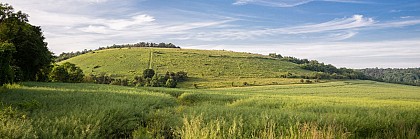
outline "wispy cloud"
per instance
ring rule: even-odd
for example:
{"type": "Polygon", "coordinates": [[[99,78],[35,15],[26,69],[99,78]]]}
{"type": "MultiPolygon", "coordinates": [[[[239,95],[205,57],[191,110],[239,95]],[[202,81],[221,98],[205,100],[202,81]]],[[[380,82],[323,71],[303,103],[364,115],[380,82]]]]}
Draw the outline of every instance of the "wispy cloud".
{"type": "Polygon", "coordinates": [[[284,32],[285,33],[289,34],[310,33],[321,32],[330,31],[341,30],[352,29],[369,26],[375,23],[375,21],[371,18],[367,18],[362,15],[353,15],[352,17],[348,18],[337,19],[330,21],[322,23],[316,24],[307,25],[292,27],[275,29],[274,31],[284,32]]]}
{"type": "Polygon", "coordinates": [[[72,51],[86,49],[92,49],[112,44],[127,43],[134,43],[140,41],[163,41],[176,35],[183,34],[188,34],[195,30],[206,28],[228,27],[228,23],[237,19],[225,18],[221,17],[217,18],[213,16],[205,20],[195,21],[189,21],[165,20],[165,17],[159,17],[160,21],[151,13],[136,11],[132,13],[115,16],[102,16],[100,12],[98,13],[95,11],[102,11],[98,6],[114,11],[122,10],[128,10],[125,8],[109,6],[114,4],[115,0],[78,0],[74,1],[68,0],[58,1],[46,0],[40,1],[30,0],[26,2],[18,1],[11,2],[19,6],[15,7],[18,10],[24,9],[24,12],[28,13],[32,16],[29,19],[31,24],[37,25],[41,25],[44,31],[50,49],[55,52],[72,51]],[[55,9],[60,6],[68,8],[63,10],[55,9]],[[50,4],[57,6],[53,7],[49,7],[50,4]]]}
{"type": "Polygon", "coordinates": [[[264,6],[275,7],[285,7],[283,8],[289,7],[293,7],[305,4],[316,1],[332,2],[347,3],[365,3],[367,2],[352,0],[237,0],[232,4],[235,5],[243,5],[252,4],[264,6]]]}
{"type": "MultiPolygon", "coordinates": [[[[367,18],[362,15],[353,15],[352,17],[348,18],[335,19],[330,21],[325,22],[316,24],[312,24],[302,25],[287,27],[276,28],[254,29],[227,29],[213,32],[209,33],[202,33],[190,34],[179,39],[189,39],[194,38],[209,41],[230,39],[231,40],[240,40],[268,36],[274,36],[284,34],[294,35],[298,34],[322,33],[328,33],[329,39],[336,40],[341,40],[349,38],[357,34],[357,32],[352,30],[373,25],[376,22],[371,18],[367,18]]],[[[315,35],[319,37],[319,34],[315,35]]]]}
{"type": "Polygon", "coordinates": [[[309,24],[275,28],[235,28],[237,29],[227,28],[210,32],[193,32],[189,34],[182,35],[177,39],[186,40],[195,39],[205,41],[232,40],[238,40],[255,39],[268,37],[272,37],[284,35],[288,35],[292,37],[294,35],[298,38],[311,39],[329,41],[336,41],[348,39],[353,37],[357,35],[361,31],[367,30],[384,29],[420,25],[420,19],[405,20],[401,21],[401,20],[382,22],[376,21],[372,18],[361,15],[353,15],[352,17],[336,19],[320,23],[309,24]]]}
{"type": "Polygon", "coordinates": [[[416,25],[420,24],[420,19],[412,19],[414,20],[410,20],[396,21],[391,21],[375,24],[375,26],[373,27],[386,28],[400,27],[409,26],[416,25]]]}
{"type": "Polygon", "coordinates": [[[292,7],[308,3],[314,0],[282,0],[278,1],[274,0],[238,0],[234,3],[232,4],[236,5],[240,5],[253,4],[265,6],[276,7],[292,7]]]}
{"type": "Polygon", "coordinates": [[[274,53],[272,52],[287,56],[293,56],[301,58],[315,59],[340,67],[360,68],[373,67],[378,67],[389,68],[387,67],[403,68],[419,66],[420,56],[420,47],[417,46],[420,44],[420,38],[415,39],[403,40],[375,41],[359,42],[319,42],[309,43],[305,42],[293,43],[262,43],[257,45],[266,47],[256,47],[255,44],[243,44],[231,45],[227,44],[211,45],[192,45],[188,47],[199,49],[231,50],[241,52],[253,52],[263,54],[274,53]]]}

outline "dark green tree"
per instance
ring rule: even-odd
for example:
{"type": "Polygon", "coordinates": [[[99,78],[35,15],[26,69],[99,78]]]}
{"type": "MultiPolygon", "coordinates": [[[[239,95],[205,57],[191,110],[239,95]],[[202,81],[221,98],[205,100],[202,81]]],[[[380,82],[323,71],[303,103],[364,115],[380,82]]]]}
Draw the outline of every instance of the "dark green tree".
{"type": "Polygon", "coordinates": [[[169,79],[166,81],[166,85],[164,86],[171,88],[175,88],[177,84],[177,82],[173,79],[169,79]]]}
{"type": "Polygon", "coordinates": [[[161,83],[159,81],[159,77],[156,73],[151,80],[150,83],[151,87],[160,87],[161,83]]]}
{"type": "Polygon", "coordinates": [[[13,55],[13,60],[12,65],[20,68],[15,69],[20,69],[22,73],[23,80],[36,80],[37,74],[43,74],[39,72],[43,69],[46,69],[52,62],[52,53],[48,50],[46,41],[45,43],[41,28],[37,26],[33,26],[28,23],[27,15],[19,11],[15,12],[12,6],[5,4],[0,4],[0,42],[7,42],[12,43],[15,47],[16,51],[13,55]]]}
{"type": "Polygon", "coordinates": [[[84,77],[84,74],[82,70],[74,64],[67,62],[61,65],[55,65],[52,70],[50,74],[50,79],[54,82],[66,82],[75,83],[82,82],[84,77]]]}
{"type": "Polygon", "coordinates": [[[143,71],[143,77],[146,78],[153,78],[154,74],[155,76],[155,71],[152,69],[147,69],[143,71]]]}
{"type": "Polygon", "coordinates": [[[10,43],[1,43],[0,41],[0,58],[1,56],[0,63],[0,85],[2,85],[6,83],[12,83],[14,79],[14,73],[13,69],[11,65],[12,59],[12,55],[15,51],[15,47],[10,43]]]}

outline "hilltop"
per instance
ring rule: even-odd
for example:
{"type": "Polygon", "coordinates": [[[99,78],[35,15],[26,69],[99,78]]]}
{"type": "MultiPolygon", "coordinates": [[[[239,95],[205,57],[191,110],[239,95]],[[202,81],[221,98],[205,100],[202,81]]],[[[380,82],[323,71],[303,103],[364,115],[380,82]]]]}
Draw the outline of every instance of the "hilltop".
{"type": "Polygon", "coordinates": [[[217,50],[200,50],[172,48],[122,48],[118,49],[108,49],[95,51],[80,55],[61,62],[71,62],[82,68],[85,74],[95,74],[106,73],[118,78],[132,78],[137,75],[141,75],[144,69],[151,67],[160,74],[164,74],[168,71],[186,71],[191,80],[180,85],[184,87],[191,87],[193,83],[203,87],[217,87],[232,86],[232,81],[234,86],[240,86],[245,82],[254,85],[284,84],[297,83],[301,79],[279,78],[286,75],[289,76],[308,76],[315,73],[312,71],[302,69],[299,65],[291,62],[279,60],[265,55],[248,53],[217,50]]]}

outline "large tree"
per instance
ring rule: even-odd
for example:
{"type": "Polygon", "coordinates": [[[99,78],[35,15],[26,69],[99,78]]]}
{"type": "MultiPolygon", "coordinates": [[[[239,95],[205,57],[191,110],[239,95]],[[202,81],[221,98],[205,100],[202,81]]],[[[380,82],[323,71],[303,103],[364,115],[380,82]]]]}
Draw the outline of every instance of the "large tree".
{"type": "Polygon", "coordinates": [[[0,85],[13,82],[14,77],[14,73],[11,64],[12,59],[12,55],[15,51],[15,47],[10,43],[4,43],[0,42],[0,58],[1,56],[0,63],[0,85]]]}
{"type": "Polygon", "coordinates": [[[34,26],[28,23],[28,15],[21,12],[22,11],[15,12],[12,6],[5,4],[0,4],[0,42],[7,42],[12,43],[15,47],[16,51],[13,55],[13,60],[12,64],[22,71],[16,73],[22,73],[23,80],[37,80],[37,74],[45,74],[41,71],[49,71],[47,70],[41,70],[47,68],[51,65],[53,56],[52,57],[52,53],[48,50],[46,41],[44,43],[44,37],[41,28],[38,26],[34,26]]]}

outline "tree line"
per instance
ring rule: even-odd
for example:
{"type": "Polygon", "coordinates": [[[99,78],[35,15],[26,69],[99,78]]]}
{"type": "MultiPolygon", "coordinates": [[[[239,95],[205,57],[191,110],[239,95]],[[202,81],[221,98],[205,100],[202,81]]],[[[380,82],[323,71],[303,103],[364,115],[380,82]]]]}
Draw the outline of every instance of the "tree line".
{"type": "Polygon", "coordinates": [[[282,77],[289,78],[297,78],[316,79],[367,79],[367,78],[362,72],[351,69],[345,68],[338,68],[330,64],[324,64],[323,62],[319,62],[316,60],[300,59],[295,57],[287,56],[283,56],[279,54],[274,53],[270,53],[269,56],[273,58],[298,64],[303,69],[309,70],[312,71],[316,71],[316,73],[311,73],[313,74],[307,75],[297,76],[290,73],[288,73],[284,75],[282,75],[282,77]]]}
{"type": "Polygon", "coordinates": [[[367,69],[363,69],[357,70],[365,74],[369,79],[377,81],[402,84],[411,85],[413,85],[420,86],[420,68],[409,68],[405,69],[397,68],[388,68],[384,69],[380,68],[365,68],[367,69]]]}
{"type": "Polygon", "coordinates": [[[157,73],[152,69],[147,69],[145,70],[144,70],[142,75],[138,75],[131,79],[124,78],[122,79],[113,78],[112,76],[108,75],[105,74],[107,73],[103,73],[96,75],[92,74],[88,76],[87,75],[83,81],[84,82],[91,83],[104,84],[117,85],[126,86],[147,87],[162,87],[175,88],[179,82],[187,81],[188,77],[187,72],[179,71],[181,72],[166,72],[166,73],[162,75],[157,73]]]}
{"type": "Polygon", "coordinates": [[[187,72],[179,71],[181,72],[167,72],[163,75],[158,74],[152,69],[148,69],[144,70],[142,75],[135,76],[133,79],[121,78],[115,78],[105,73],[101,73],[97,75],[91,74],[86,76],[81,69],[74,64],[67,62],[60,65],[54,64],[46,78],[46,81],[54,82],[75,83],[88,83],[105,84],[126,86],[147,87],[164,87],[175,88],[179,82],[187,81],[188,77],[187,72]]]}
{"type": "Polygon", "coordinates": [[[45,75],[47,75],[48,69],[51,68],[51,64],[53,61],[53,53],[48,50],[41,28],[38,26],[34,26],[28,23],[28,15],[19,11],[15,12],[13,7],[7,4],[0,3],[0,54],[1,58],[0,63],[0,85],[7,83],[12,83],[18,81],[45,81],[45,75]]]}
{"type": "Polygon", "coordinates": [[[99,49],[91,50],[84,49],[83,51],[70,52],[66,53],[64,52],[59,55],[60,56],[55,57],[55,61],[58,62],[66,60],[70,58],[84,54],[95,51],[100,50],[110,49],[121,48],[130,48],[128,49],[135,47],[145,47],[164,48],[181,48],[171,43],[163,43],[143,42],[138,42],[140,43],[132,44],[127,44],[117,45],[115,44],[111,46],[101,47],[97,48],[99,49]]]}

